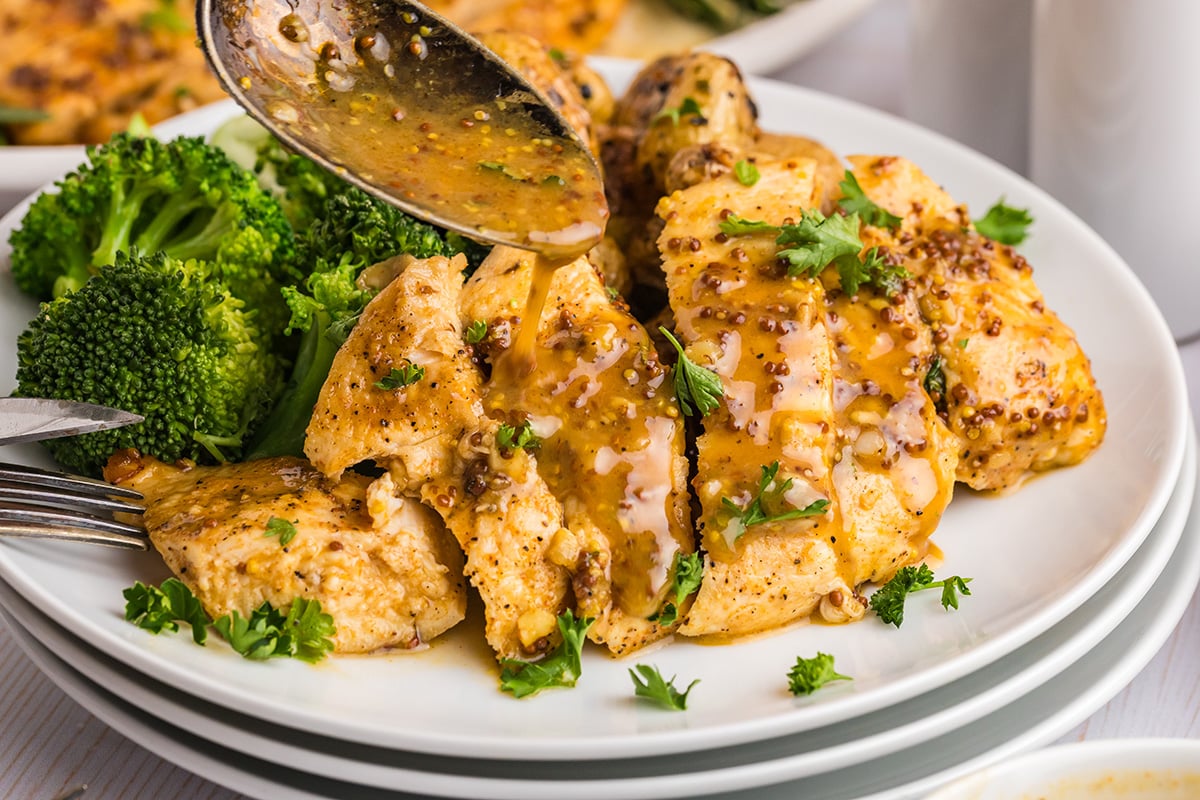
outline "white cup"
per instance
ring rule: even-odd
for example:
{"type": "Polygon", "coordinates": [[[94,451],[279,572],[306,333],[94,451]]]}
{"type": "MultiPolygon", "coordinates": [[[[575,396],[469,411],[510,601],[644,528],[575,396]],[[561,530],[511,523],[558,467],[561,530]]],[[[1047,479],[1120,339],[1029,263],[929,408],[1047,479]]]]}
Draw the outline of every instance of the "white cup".
{"type": "MultiPolygon", "coordinates": [[[[1155,298],[1177,340],[1200,335],[1200,148],[1200,0],[1036,0],[1033,25],[1030,155],[1030,177],[1086,220],[1123,256],[1155,298]]],[[[1080,292],[1087,293],[1087,263],[1078,264],[1080,292]]]]}
{"type": "Polygon", "coordinates": [[[1027,152],[1031,21],[1033,0],[909,0],[910,24],[908,74],[906,82],[905,113],[910,119],[954,138],[1024,174],[1027,167],[1027,152]]]}

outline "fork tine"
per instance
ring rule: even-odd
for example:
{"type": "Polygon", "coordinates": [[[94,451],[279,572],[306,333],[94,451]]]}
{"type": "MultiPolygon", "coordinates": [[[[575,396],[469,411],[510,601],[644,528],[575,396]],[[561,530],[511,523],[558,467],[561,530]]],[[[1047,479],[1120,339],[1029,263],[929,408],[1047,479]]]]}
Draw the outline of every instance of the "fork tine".
{"type": "Polygon", "coordinates": [[[6,503],[0,506],[0,522],[19,522],[37,525],[82,528],[95,531],[145,536],[145,531],[142,527],[96,516],[72,509],[57,509],[14,503],[6,503]]]}
{"type": "Polygon", "coordinates": [[[140,506],[126,500],[78,494],[68,491],[61,491],[50,488],[38,488],[32,485],[10,483],[0,480],[0,501],[7,500],[37,504],[48,504],[81,508],[92,511],[119,513],[141,514],[145,510],[140,506]]]}
{"type": "Polygon", "coordinates": [[[0,462],[0,480],[64,490],[77,495],[85,495],[101,497],[112,496],[133,499],[142,499],[142,495],[130,489],[113,485],[104,481],[31,467],[0,462]]]}
{"type": "Polygon", "coordinates": [[[0,521],[0,537],[10,536],[32,538],[45,538],[57,540],[64,540],[145,551],[149,549],[146,538],[122,533],[99,531],[75,527],[51,526],[28,523],[0,521]]]}

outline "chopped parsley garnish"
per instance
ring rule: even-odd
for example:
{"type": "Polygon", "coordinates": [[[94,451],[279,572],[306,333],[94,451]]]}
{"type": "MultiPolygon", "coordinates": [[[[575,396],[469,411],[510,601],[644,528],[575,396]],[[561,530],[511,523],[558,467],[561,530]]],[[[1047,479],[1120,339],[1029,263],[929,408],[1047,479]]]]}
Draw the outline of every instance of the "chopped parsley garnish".
{"type": "Polygon", "coordinates": [[[198,645],[205,645],[208,625],[214,626],[236,652],[247,658],[258,660],[274,657],[291,657],[314,663],[333,650],[332,638],[336,631],[332,616],[322,612],[319,600],[295,598],[285,614],[265,601],[245,619],[236,611],[210,621],[199,600],[184,583],[175,578],[168,578],[158,587],[145,585],[139,581],[122,592],[126,601],[125,619],[155,634],[179,629],[178,622],[186,622],[191,626],[193,639],[198,645]]]}
{"type": "Polygon", "coordinates": [[[838,184],[844,195],[838,202],[839,207],[848,214],[857,213],[865,224],[894,230],[900,227],[902,223],[901,217],[894,215],[876,204],[867,197],[851,170],[846,170],[843,181],[838,184]]]}
{"type": "Polygon", "coordinates": [[[755,164],[747,160],[740,160],[734,166],[734,173],[738,182],[747,187],[755,185],[761,177],[760,173],[755,164]]]}
{"type": "Polygon", "coordinates": [[[298,532],[294,523],[282,518],[271,516],[267,523],[264,536],[277,536],[282,547],[285,547],[294,539],[298,532]]]}
{"type": "Polygon", "coordinates": [[[845,257],[837,259],[835,263],[838,270],[842,289],[849,295],[856,295],[862,285],[872,286],[885,296],[890,297],[903,291],[904,281],[911,277],[910,273],[901,266],[888,264],[884,257],[879,254],[879,248],[873,247],[867,252],[862,260],[855,258],[845,257]]]}
{"type": "Polygon", "coordinates": [[[761,475],[756,494],[744,508],[726,497],[721,498],[723,507],[732,514],[732,521],[735,526],[734,542],[744,534],[747,529],[758,524],[783,521],[820,515],[824,513],[829,504],[827,499],[819,499],[800,509],[795,508],[776,512],[784,500],[783,496],[793,485],[793,478],[777,483],[776,479],[780,466],[777,460],[768,466],[761,466],[761,475]]]}
{"type": "Polygon", "coordinates": [[[907,566],[900,569],[893,578],[886,583],[870,597],[869,604],[883,622],[900,627],[904,618],[904,607],[907,596],[914,592],[941,587],[942,591],[941,603],[945,609],[957,609],[959,605],[958,594],[971,595],[970,590],[967,585],[972,579],[953,576],[938,582],[928,566],[923,563],[918,566],[907,566]]]}
{"type": "Polygon", "coordinates": [[[1028,237],[1028,228],[1034,221],[1028,209],[1015,208],[1006,205],[1003,197],[990,208],[982,218],[974,221],[975,228],[981,234],[1003,244],[1014,245],[1022,243],[1028,237]]]}
{"type": "Polygon", "coordinates": [[[535,694],[543,689],[553,687],[574,687],[581,674],[581,653],[586,633],[594,620],[589,618],[576,618],[572,611],[568,610],[558,617],[557,624],[563,640],[554,651],[538,662],[527,662],[514,659],[503,659],[500,677],[501,689],[517,698],[521,698],[535,694]]]}
{"type": "Polygon", "coordinates": [[[777,226],[761,221],[744,219],[735,214],[729,215],[718,224],[722,232],[730,236],[775,233],[779,249],[777,256],[788,264],[788,276],[793,277],[814,277],[830,263],[837,266],[843,289],[849,294],[855,294],[861,285],[872,285],[888,295],[899,291],[901,282],[910,275],[901,268],[888,265],[873,248],[865,261],[858,257],[863,245],[859,233],[860,219],[857,213],[826,217],[816,209],[802,212],[801,222],[777,226]]]}
{"type": "Polygon", "coordinates": [[[523,449],[528,450],[536,449],[541,443],[541,439],[536,436],[532,428],[532,423],[526,419],[520,426],[513,426],[502,423],[496,435],[496,444],[500,449],[507,450],[523,449]]]}
{"type": "Polygon", "coordinates": [[[231,614],[217,618],[213,624],[234,650],[247,659],[262,660],[274,657],[291,657],[311,663],[320,662],[333,648],[332,636],[336,633],[332,616],[322,612],[319,601],[295,597],[285,614],[265,601],[244,619],[235,609],[231,614]]]}
{"type": "Polygon", "coordinates": [[[567,60],[566,54],[560,48],[550,48],[548,51],[548,55],[555,61],[561,63],[567,60]]]}
{"type": "Polygon", "coordinates": [[[663,678],[657,667],[638,663],[629,673],[635,685],[635,696],[645,698],[667,709],[681,711],[686,710],[687,697],[700,679],[693,680],[682,693],[674,686],[675,675],[669,681],[663,678]]]}
{"type": "Polygon", "coordinates": [[[506,177],[512,180],[520,182],[530,182],[530,175],[522,173],[501,162],[489,161],[478,161],[478,166],[484,170],[501,173],[506,177]]]}
{"type": "Polygon", "coordinates": [[[836,214],[826,218],[817,210],[803,212],[801,221],[796,224],[783,226],[777,239],[778,245],[785,246],[777,255],[789,263],[788,274],[794,278],[803,275],[814,277],[826,266],[843,257],[856,259],[863,245],[859,235],[860,221],[857,214],[842,215],[836,214]]]}
{"type": "Polygon", "coordinates": [[[780,231],[780,227],[758,220],[748,220],[735,214],[730,214],[719,223],[720,231],[731,236],[745,235],[763,232],[770,232],[775,233],[780,231]]]}
{"type": "Polygon", "coordinates": [[[837,673],[834,668],[834,656],[818,652],[814,658],[807,658],[798,657],[796,663],[788,673],[789,689],[793,695],[810,695],[829,682],[843,680],[853,680],[851,677],[837,673]]]}
{"type": "Polygon", "coordinates": [[[704,571],[703,558],[699,553],[683,554],[677,552],[674,561],[674,575],[672,585],[669,591],[673,593],[673,600],[666,602],[661,611],[649,619],[665,626],[673,625],[678,619],[678,610],[685,599],[700,588],[704,571]]]}
{"type": "Polygon", "coordinates": [[[711,370],[700,366],[687,357],[681,344],[666,328],[660,326],[659,331],[667,338],[677,351],[678,357],[673,369],[674,389],[682,411],[686,416],[692,416],[698,411],[701,416],[705,416],[720,407],[724,392],[720,376],[711,370]]]}
{"type": "Polygon", "coordinates": [[[122,592],[126,602],[125,619],[143,629],[156,634],[166,631],[174,632],[179,630],[179,621],[191,625],[193,639],[198,644],[204,644],[207,637],[207,626],[211,623],[199,601],[187,586],[176,578],[168,578],[158,587],[137,582],[122,592]]]}
{"type": "Polygon", "coordinates": [[[959,349],[966,349],[969,344],[969,338],[964,338],[957,341],[956,343],[959,349]]]}
{"type": "Polygon", "coordinates": [[[403,388],[413,384],[424,378],[425,374],[425,367],[406,361],[401,367],[391,369],[389,374],[374,384],[377,389],[388,391],[403,388]]]}
{"type": "Polygon", "coordinates": [[[944,361],[941,356],[935,354],[931,360],[930,365],[923,382],[923,386],[927,393],[935,402],[940,402],[946,395],[946,379],[944,371],[944,361]]]}
{"type": "Polygon", "coordinates": [[[663,108],[656,113],[650,120],[650,125],[654,125],[665,119],[670,119],[673,125],[677,128],[680,123],[681,117],[688,115],[695,115],[703,119],[702,114],[702,109],[699,104],[694,98],[689,96],[684,99],[678,108],[663,108]]]}
{"type": "Polygon", "coordinates": [[[467,344],[477,344],[481,342],[486,338],[488,331],[488,323],[484,320],[475,320],[466,327],[464,334],[464,339],[467,344]]]}

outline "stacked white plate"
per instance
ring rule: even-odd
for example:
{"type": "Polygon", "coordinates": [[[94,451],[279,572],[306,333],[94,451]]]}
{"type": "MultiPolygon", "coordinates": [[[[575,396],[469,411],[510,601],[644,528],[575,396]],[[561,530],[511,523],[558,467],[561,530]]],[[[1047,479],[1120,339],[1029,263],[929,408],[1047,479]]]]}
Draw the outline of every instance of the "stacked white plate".
{"type": "MultiPolygon", "coordinates": [[[[197,648],[187,634],[153,636],[124,622],[121,591],[136,580],[161,581],[166,571],[157,557],[35,542],[0,542],[0,602],[17,638],[50,677],[105,722],[170,760],[249,795],[274,798],[605,798],[727,797],[898,798],[913,796],[984,764],[1056,738],[1103,704],[1140,670],[1168,637],[1200,578],[1200,519],[1190,516],[1197,471],[1183,375],[1171,336],[1144,289],[1110,249],[1058,203],[1004,169],[948,140],[864,108],[780,84],[754,82],[765,128],[813,135],[840,152],[896,153],[910,157],[975,210],[1004,196],[1036,217],[1033,238],[1023,246],[1050,305],[1077,331],[1106,398],[1109,428],[1105,444],[1082,465],[1041,476],[1014,494],[995,498],[959,491],[934,538],[946,556],[937,571],[974,578],[960,611],[945,612],[935,596],[913,596],[900,630],[871,619],[848,626],[799,626],[769,637],[718,648],[679,640],[620,662],[588,650],[579,687],[516,700],[498,690],[495,666],[483,645],[478,614],[423,653],[334,659],[321,664],[245,662],[218,641],[197,648]],[[627,670],[636,663],[651,663],[683,685],[700,678],[685,712],[671,713],[635,701],[627,670]],[[832,684],[806,699],[790,696],[785,675],[796,659],[829,652],[852,681],[832,684]]],[[[0,295],[0,390],[10,389],[15,367],[12,343],[35,308],[5,283],[0,295]]],[[[162,131],[205,133],[237,109],[219,105],[177,120],[162,131]]],[[[632,74],[627,64],[602,62],[616,85],[632,74]]],[[[20,207],[0,224],[0,241],[19,220],[20,207]]],[[[13,449],[3,456],[38,460],[38,451],[13,449]]]]}

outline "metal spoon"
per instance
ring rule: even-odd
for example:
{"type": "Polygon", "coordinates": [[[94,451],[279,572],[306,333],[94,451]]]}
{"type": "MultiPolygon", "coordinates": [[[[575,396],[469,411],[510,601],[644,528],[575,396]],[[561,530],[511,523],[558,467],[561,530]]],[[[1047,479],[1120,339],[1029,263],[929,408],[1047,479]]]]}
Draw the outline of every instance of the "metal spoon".
{"type": "Polygon", "coordinates": [[[583,141],[539,89],[472,37],[419,3],[400,0],[198,0],[197,27],[203,47],[221,83],[240,105],[293,149],[330,168],[355,185],[417,217],[477,239],[529,249],[560,260],[585,251],[600,239],[608,213],[598,166],[583,141]]]}

